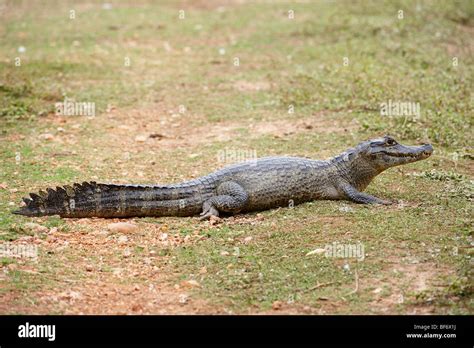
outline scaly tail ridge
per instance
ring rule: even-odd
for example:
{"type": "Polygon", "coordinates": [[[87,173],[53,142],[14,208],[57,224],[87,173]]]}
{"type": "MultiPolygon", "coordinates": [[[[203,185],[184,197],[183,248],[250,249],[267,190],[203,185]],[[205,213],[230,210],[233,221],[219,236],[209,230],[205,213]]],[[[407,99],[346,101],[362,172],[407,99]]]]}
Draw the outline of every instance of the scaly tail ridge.
{"type": "Polygon", "coordinates": [[[127,185],[105,184],[93,182],[84,182],[80,184],[74,184],[70,186],[57,187],[55,191],[52,187],[37,193],[30,193],[30,198],[22,198],[26,205],[12,213],[27,216],[35,216],[58,215],[62,217],[121,217],[144,216],[186,216],[198,213],[202,202],[199,184],[190,182],[177,185],[160,186],[150,185],[127,185]]]}

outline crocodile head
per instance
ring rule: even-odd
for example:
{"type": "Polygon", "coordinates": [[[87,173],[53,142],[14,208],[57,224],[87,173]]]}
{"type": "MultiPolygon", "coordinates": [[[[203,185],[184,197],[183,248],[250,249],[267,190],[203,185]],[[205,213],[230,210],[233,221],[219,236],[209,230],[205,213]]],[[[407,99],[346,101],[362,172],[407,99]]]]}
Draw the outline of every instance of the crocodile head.
{"type": "Polygon", "coordinates": [[[383,138],[379,138],[367,141],[360,146],[359,158],[364,160],[368,165],[380,172],[392,167],[425,159],[431,156],[434,148],[429,144],[424,144],[420,146],[407,146],[400,144],[393,138],[389,136],[384,136],[383,138]]]}

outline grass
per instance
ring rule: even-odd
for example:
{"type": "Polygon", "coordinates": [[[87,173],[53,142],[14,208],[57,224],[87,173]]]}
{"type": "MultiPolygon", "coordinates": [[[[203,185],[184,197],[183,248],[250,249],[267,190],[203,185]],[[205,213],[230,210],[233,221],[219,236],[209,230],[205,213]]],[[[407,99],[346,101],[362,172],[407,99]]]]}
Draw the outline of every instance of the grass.
{"type": "MultiPolygon", "coordinates": [[[[472,251],[472,114],[474,5],[469,1],[320,2],[287,4],[196,2],[185,3],[140,1],[135,5],[117,0],[109,10],[102,8],[102,3],[77,1],[72,4],[51,0],[44,6],[8,1],[0,25],[0,185],[0,239],[14,243],[39,236],[24,227],[31,220],[10,214],[24,195],[38,189],[77,181],[174,182],[202,175],[222,166],[216,156],[222,149],[255,150],[259,157],[286,154],[325,159],[367,138],[390,133],[404,143],[431,142],[436,152],[429,160],[387,171],[368,188],[369,193],[404,202],[397,207],[368,207],[339,202],[312,202],[290,209],[273,210],[225,221],[215,226],[188,218],[137,219],[141,233],[129,237],[130,256],[122,256],[123,248],[114,237],[100,235],[104,222],[64,220],[54,217],[33,220],[51,229],[56,227],[59,235],[41,242],[42,253],[37,265],[20,259],[2,259],[2,268],[10,270],[1,287],[3,296],[21,294],[1,309],[6,313],[32,311],[31,300],[45,312],[65,312],[60,308],[49,308],[42,296],[49,291],[61,291],[73,284],[84,294],[89,290],[82,280],[92,277],[106,289],[135,284],[146,288],[154,276],[139,271],[157,266],[170,288],[192,278],[202,285],[189,291],[194,301],[206,301],[204,312],[256,313],[270,311],[282,303],[280,310],[292,313],[472,313],[472,275],[469,270],[472,251]],[[333,242],[364,245],[367,257],[362,261],[305,254],[333,242]],[[53,106],[65,98],[96,103],[96,117],[56,117],[53,106]],[[390,100],[420,103],[421,117],[380,116],[380,104],[390,100]],[[157,230],[181,241],[188,237],[190,242],[166,245],[152,232],[157,230]],[[162,133],[165,140],[136,143],[136,135],[162,133]],[[116,280],[113,269],[124,268],[125,279],[116,280]],[[85,270],[85,265],[101,265],[103,272],[85,270]],[[306,130],[296,125],[303,119],[312,125],[306,130]],[[33,276],[22,269],[43,269],[33,276]],[[185,19],[179,19],[179,9],[185,10],[185,19]],[[287,17],[290,8],[295,14],[294,20],[287,17]],[[70,10],[75,10],[76,19],[69,19],[70,10]],[[51,134],[54,139],[45,141],[44,134],[51,134]],[[18,56],[22,66],[14,65],[18,56]]],[[[105,301],[104,308],[115,304],[105,301]]]]}

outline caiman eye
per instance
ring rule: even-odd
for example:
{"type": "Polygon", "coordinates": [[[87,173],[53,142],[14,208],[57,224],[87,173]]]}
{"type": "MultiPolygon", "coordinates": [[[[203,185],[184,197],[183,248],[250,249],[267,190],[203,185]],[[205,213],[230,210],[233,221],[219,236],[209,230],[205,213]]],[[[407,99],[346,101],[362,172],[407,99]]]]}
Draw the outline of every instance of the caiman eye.
{"type": "Polygon", "coordinates": [[[386,144],[386,145],[391,146],[395,145],[397,144],[395,140],[393,139],[387,139],[386,144]]]}

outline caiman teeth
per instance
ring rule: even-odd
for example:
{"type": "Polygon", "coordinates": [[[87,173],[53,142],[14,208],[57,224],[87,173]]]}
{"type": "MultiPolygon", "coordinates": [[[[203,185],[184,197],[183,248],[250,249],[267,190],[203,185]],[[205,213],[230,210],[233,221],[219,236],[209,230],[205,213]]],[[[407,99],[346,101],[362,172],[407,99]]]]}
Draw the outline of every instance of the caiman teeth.
{"type": "Polygon", "coordinates": [[[389,156],[396,157],[419,157],[423,155],[427,155],[428,153],[424,151],[419,153],[391,153],[384,151],[381,152],[389,156]]]}

